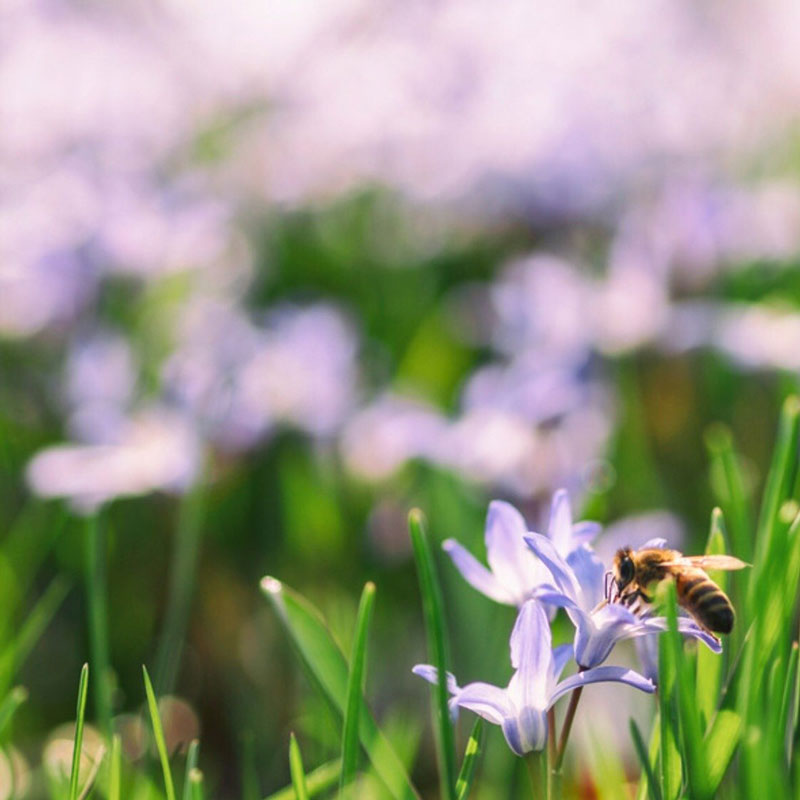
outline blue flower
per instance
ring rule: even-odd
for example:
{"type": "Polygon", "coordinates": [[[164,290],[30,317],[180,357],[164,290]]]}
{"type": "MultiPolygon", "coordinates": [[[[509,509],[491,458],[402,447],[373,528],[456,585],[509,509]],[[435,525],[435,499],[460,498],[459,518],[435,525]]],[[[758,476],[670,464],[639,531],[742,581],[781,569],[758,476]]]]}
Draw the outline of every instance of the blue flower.
{"type": "MultiPolygon", "coordinates": [[[[603,667],[585,670],[562,681],[557,681],[572,653],[572,645],[567,644],[552,650],[548,616],[539,602],[530,599],[522,606],[510,639],[511,663],[515,670],[506,689],[478,681],[459,688],[454,676],[448,673],[448,688],[451,695],[450,708],[453,713],[460,707],[469,709],[491,722],[501,726],[507,742],[512,751],[520,756],[531,751],[544,749],[547,738],[547,712],[562,695],[591,683],[607,681],[623,682],[647,692],[654,692],[654,684],[633,670],[621,667],[603,667]]],[[[429,665],[418,665],[413,668],[414,673],[434,684],[438,681],[437,670],[429,665]]]]}
{"type": "MultiPolygon", "coordinates": [[[[596,667],[608,657],[615,644],[621,640],[663,632],[667,625],[665,617],[639,617],[620,604],[607,602],[603,592],[605,568],[596,556],[587,547],[581,547],[570,554],[566,560],[556,551],[551,540],[538,534],[526,536],[526,541],[535,555],[547,566],[555,585],[542,585],[534,595],[545,604],[564,608],[575,626],[574,652],[576,661],[581,669],[596,667]]],[[[684,634],[701,640],[714,652],[721,652],[720,642],[688,618],[679,617],[678,628],[684,634]]]]}
{"type": "MultiPolygon", "coordinates": [[[[488,569],[454,539],[447,539],[442,546],[468,583],[485,595],[500,603],[521,606],[541,584],[550,580],[549,572],[527,547],[524,538],[528,532],[525,521],[520,512],[508,503],[496,500],[490,503],[485,530],[488,569]]],[[[548,535],[558,553],[565,557],[594,538],[600,530],[599,524],[592,522],[573,523],[566,490],[558,490],[553,497],[548,528],[548,535]]]]}

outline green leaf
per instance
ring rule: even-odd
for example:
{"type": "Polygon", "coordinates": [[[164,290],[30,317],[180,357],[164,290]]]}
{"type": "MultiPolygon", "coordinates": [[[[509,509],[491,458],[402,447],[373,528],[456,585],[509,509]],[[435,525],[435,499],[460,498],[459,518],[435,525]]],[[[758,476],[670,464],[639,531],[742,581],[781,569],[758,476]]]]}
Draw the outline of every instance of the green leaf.
{"type": "MultiPolygon", "coordinates": [[[[266,576],[261,582],[261,588],[271,603],[303,662],[325,696],[342,716],[346,706],[348,675],[347,662],[341,650],[335,642],[319,613],[308,601],[274,578],[266,576]]],[[[359,726],[359,736],[361,743],[376,771],[391,795],[398,800],[406,800],[419,797],[393,748],[378,727],[366,704],[362,704],[359,726]]]]}
{"type": "Polygon", "coordinates": [[[712,796],[721,782],[732,758],[741,736],[743,726],[739,715],[731,710],[724,709],[719,711],[705,740],[706,764],[706,787],[712,796]]]}
{"type": "Polygon", "coordinates": [[[294,733],[290,733],[289,754],[290,772],[296,800],[309,800],[309,795],[306,783],[305,775],[300,750],[294,733]]]}
{"type": "Polygon", "coordinates": [[[161,764],[167,800],[175,800],[176,797],[174,787],[162,725],[159,714],[157,702],[150,677],[145,665],[142,666],[148,706],[156,744],[161,764]]]}
{"type": "MultiPolygon", "coordinates": [[[[722,656],[713,652],[705,646],[698,646],[697,651],[696,685],[697,689],[697,706],[703,730],[711,718],[716,708],[720,690],[723,664],[722,656]]],[[[705,550],[706,554],[722,555],[726,553],[726,543],[724,518],[720,509],[716,507],[712,512],[709,537],[705,550]]],[[[715,573],[712,577],[725,591],[725,580],[724,573],[715,573]]]]}
{"type": "Polygon", "coordinates": [[[629,724],[632,739],[646,778],[649,795],[654,800],[662,800],[661,788],[651,764],[649,754],[635,720],[631,717],[629,724]]]}
{"type": "Polygon", "coordinates": [[[109,772],[109,779],[108,800],[120,800],[121,796],[121,737],[116,733],[112,738],[111,753],[109,772]]]}
{"type": "Polygon", "coordinates": [[[81,671],[76,713],[76,725],[69,788],[69,800],[78,800],[78,790],[80,759],[82,749],[88,682],[89,668],[88,664],[84,664],[81,671]]]}
{"type": "Polygon", "coordinates": [[[0,705],[0,735],[4,734],[7,727],[18,709],[28,698],[28,690],[22,686],[17,686],[11,690],[0,705]]]}
{"type": "Polygon", "coordinates": [[[430,660],[438,672],[438,682],[432,691],[434,698],[434,724],[440,773],[441,797],[455,800],[455,756],[453,728],[448,706],[449,696],[447,685],[447,674],[448,660],[442,597],[432,553],[426,532],[424,517],[421,511],[414,509],[409,513],[409,527],[421,590],[424,616],[430,660]]]}
{"type": "Polygon", "coordinates": [[[364,684],[368,628],[374,603],[375,584],[369,581],[364,587],[359,606],[356,625],[356,633],[353,643],[347,692],[347,699],[343,725],[342,764],[339,787],[341,793],[347,784],[355,777],[359,752],[358,735],[364,684]]]}
{"type": "Polygon", "coordinates": [[[477,717],[466,746],[463,760],[456,783],[456,790],[457,800],[467,800],[473,782],[484,735],[483,718],[477,717]]]}
{"type": "MultiPolygon", "coordinates": [[[[309,796],[312,797],[324,791],[333,786],[337,783],[339,777],[341,761],[337,759],[320,766],[311,772],[306,777],[306,785],[309,796]]],[[[291,785],[270,795],[265,800],[295,800],[295,790],[291,785]]]]}
{"type": "Polygon", "coordinates": [[[187,753],[185,775],[183,795],[183,800],[192,800],[192,784],[190,778],[193,771],[197,769],[199,756],[199,741],[195,738],[190,744],[187,753]]]}

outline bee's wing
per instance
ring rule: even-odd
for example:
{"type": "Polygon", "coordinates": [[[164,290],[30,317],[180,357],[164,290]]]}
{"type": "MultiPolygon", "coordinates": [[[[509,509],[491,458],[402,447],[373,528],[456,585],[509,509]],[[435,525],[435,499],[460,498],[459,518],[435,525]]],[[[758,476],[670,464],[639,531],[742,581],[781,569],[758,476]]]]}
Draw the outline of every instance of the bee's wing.
{"type": "Polygon", "coordinates": [[[692,567],[704,570],[737,570],[752,566],[735,557],[724,555],[703,555],[701,556],[682,556],[669,562],[664,563],[662,566],[674,567],[692,567]]]}

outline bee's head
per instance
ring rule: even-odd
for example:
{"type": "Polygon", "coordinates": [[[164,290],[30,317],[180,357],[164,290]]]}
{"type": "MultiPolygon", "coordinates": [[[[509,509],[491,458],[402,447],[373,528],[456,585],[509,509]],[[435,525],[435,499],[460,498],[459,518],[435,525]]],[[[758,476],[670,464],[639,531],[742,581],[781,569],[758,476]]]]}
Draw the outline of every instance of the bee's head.
{"type": "Polygon", "coordinates": [[[618,551],[614,559],[613,568],[614,578],[616,582],[618,591],[622,592],[634,578],[635,572],[635,567],[630,547],[626,547],[618,551]]]}

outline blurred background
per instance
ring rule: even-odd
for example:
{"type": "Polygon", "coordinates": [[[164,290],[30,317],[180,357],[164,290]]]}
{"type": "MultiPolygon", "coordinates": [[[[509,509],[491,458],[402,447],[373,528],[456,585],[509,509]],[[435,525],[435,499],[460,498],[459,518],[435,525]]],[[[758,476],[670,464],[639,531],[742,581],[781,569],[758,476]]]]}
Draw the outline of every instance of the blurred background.
{"type": "MultiPolygon", "coordinates": [[[[405,522],[409,507],[424,509],[435,541],[455,536],[482,559],[484,517],[490,498],[508,498],[542,531],[553,489],[567,487],[576,514],[608,524],[599,551],[663,534],[687,552],[703,548],[714,495],[705,440],[712,422],[730,426],[753,491],[761,485],[782,396],[797,388],[800,365],[800,9],[790,0],[754,3],[683,0],[508,0],[372,0],[159,0],[1,0],[0,31],[0,640],[7,644],[56,579],[60,601],[47,630],[15,673],[1,669],[2,689],[21,682],[31,695],[14,722],[14,742],[36,791],[59,725],[73,719],[78,674],[89,650],[83,569],[85,521],[98,515],[105,549],[114,709],[131,763],[150,770],[141,731],[141,663],[161,668],[173,748],[200,733],[202,766],[215,798],[260,798],[288,783],[287,733],[297,731],[308,769],[337,755],[339,724],[308,683],[257,584],[271,573],[311,598],[347,651],[361,585],[370,578],[378,587],[367,687],[373,706],[424,792],[435,786],[426,689],[409,668],[426,657],[421,612],[405,522]]],[[[477,595],[444,560],[440,563],[458,677],[505,682],[512,612],[477,595]]],[[[645,717],[651,704],[623,689],[603,689],[577,716],[599,721],[573,744],[576,775],[599,763],[597,730],[619,732],[622,767],[636,772],[620,707],[645,717]]],[[[484,797],[515,797],[519,769],[498,733],[489,737],[480,786],[484,797]]]]}

